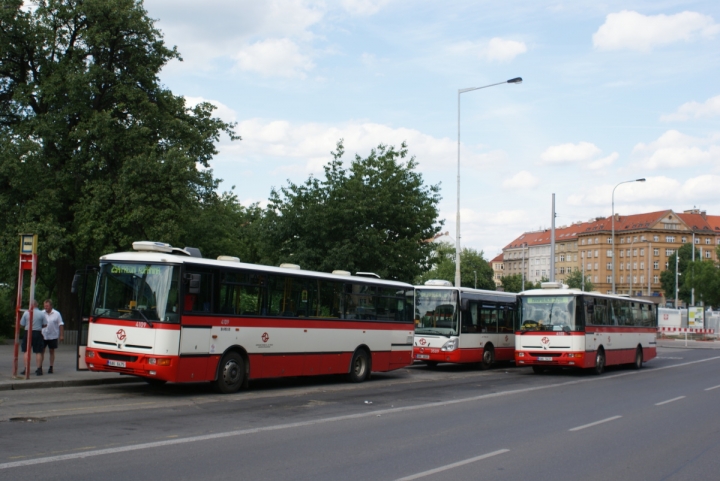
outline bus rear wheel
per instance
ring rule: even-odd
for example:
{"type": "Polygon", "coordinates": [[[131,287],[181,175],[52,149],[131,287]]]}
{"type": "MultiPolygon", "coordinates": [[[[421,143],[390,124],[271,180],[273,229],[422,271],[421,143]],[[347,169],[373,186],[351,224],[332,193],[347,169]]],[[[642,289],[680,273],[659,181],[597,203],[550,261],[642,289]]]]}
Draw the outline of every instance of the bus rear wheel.
{"type": "Polygon", "coordinates": [[[245,373],[245,364],[242,357],[237,352],[228,352],[222,359],[219,368],[217,379],[215,382],[215,388],[221,393],[228,394],[237,392],[243,384],[245,373]]]}
{"type": "Polygon", "coordinates": [[[634,369],[641,369],[643,364],[643,352],[641,347],[638,347],[636,352],[635,361],[633,365],[634,369]]]}
{"type": "Polygon", "coordinates": [[[363,382],[368,377],[369,369],[369,357],[367,352],[363,349],[359,349],[355,351],[352,359],[348,376],[349,381],[355,383],[363,382]]]}

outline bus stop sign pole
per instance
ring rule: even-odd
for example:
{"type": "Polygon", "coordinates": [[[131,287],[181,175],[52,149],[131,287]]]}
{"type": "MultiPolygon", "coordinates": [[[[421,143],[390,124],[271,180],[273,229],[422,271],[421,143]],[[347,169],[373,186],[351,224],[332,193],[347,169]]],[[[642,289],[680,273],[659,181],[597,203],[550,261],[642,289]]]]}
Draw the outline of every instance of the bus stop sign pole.
{"type": "Polygon", "coordinates": [[[13,357],[13,367],[12,378],[17,377],[18,359],[20,343],[19,336],[20,328],[24,272],[26,269],[31,271],[29,311],[29,321],[25,327],[26,335],[26,350],[24,358],[26,368],[25,371],[25,379],[29,379],[31,363],[32,339],[32,331],[34,312],[32,308],[32,301],[35,296],[35,288],[37,269],[37,242],[38,238],[36,234],[20,234],[20,253],[18,279],[18,288],[16,304],[16,312],[15,333],[13,357]]]}

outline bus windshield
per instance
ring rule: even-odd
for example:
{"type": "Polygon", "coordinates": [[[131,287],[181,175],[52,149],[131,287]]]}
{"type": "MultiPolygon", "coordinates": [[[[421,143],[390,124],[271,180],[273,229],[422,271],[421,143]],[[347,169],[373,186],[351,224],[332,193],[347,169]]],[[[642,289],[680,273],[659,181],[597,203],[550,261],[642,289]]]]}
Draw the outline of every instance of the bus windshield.
{"type": "Polygon", "coordinates": [[[455,290],[432,290],[418,289],[415,294],[416,307],[415,314],[415,332],[418,334],[434,334],[448,336],[458,335],[457,294],[455,290]]]}
{"type": "Polygon", "coordinates": [[[577,330],[577,326],[575,318],[575,300],[574,296],[531,296],[522,298],[521,309],[521,316],[520,331],[573,331],[577,330]]]}
{"type": "Polygon", "coordinates": [[[178,289],[179,268],[167,265],[116,263],[106,263],[101,265],[100,274],[94,305],[94,316],[98,316],[150,322],[179,322],[178,289]]]}

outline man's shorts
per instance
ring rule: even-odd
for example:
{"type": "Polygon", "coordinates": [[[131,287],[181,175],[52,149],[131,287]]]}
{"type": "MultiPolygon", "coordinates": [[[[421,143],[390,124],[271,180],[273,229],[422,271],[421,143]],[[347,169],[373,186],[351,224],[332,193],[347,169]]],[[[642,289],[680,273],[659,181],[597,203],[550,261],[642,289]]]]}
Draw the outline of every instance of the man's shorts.
{"type": "MultiPolygon", "coordinates": [[[[41,331],[37,331],[33,330],[32,333],[32,352],[37,354],[38,353],[43,353],[45,346],[45,341],[41,331]]],[[[21,344],[22,352],[26,352],[27,340],[26,338],[27,332],[23,337],[21,344]]]]}
{"type": "Polygon", "coordinates": [[[58,347],[58,339],[45,339],[44,342],[44,347],[48,348],[52,350],[57,349],[58,347]]]}

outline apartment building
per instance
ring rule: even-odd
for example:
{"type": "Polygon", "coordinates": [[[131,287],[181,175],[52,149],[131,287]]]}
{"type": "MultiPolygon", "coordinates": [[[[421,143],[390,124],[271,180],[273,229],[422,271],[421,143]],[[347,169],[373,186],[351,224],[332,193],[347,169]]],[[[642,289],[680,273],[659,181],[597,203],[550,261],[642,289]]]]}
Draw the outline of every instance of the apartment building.
{"type": "Polygon", "coordinates": [[[493,278],[496,287],[501,286],[501,279],[504,274],[503,253],[501,253],[492,259],[490,263],[493,271],[493,278]]]}

